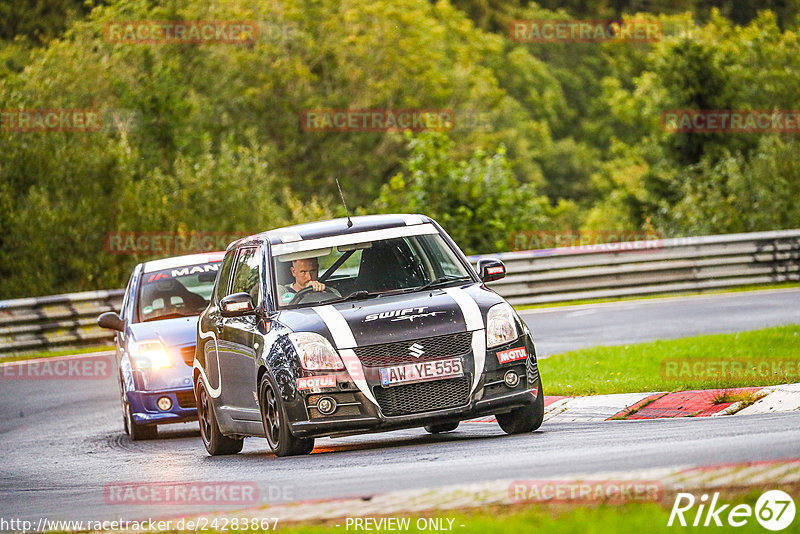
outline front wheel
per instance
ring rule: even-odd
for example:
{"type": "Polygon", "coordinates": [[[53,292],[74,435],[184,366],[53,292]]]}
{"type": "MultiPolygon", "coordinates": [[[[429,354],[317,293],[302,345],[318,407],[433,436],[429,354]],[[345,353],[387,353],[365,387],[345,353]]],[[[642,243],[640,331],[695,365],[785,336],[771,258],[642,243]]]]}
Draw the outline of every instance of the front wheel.
{"type": "Polygon", "coordinates": [[[458,421],[451,423],[445,423],[428,425],[423,428],[429,433],[433,434],[437,434],[452,431],[456,429],[459,425],[458,421]]]}
{"type": "Polygon", "coordinates": [[[201,380],[198,380],[196,388],[198,418],[202,440],[207,451],[211,456],[236,454],[242,450],[243,446],[243,439],[233,439],[222,434],[216,419],[210,399],[201,380]]]}
{"type": "Polygon", "coordinates": [[[314,438],[298,438],[291,433],[286,415],[278,389],[268,372],[264,372],[259,384],[259,402],[265,434],[269,445],[274,454],[278,457],[309,454],[314,449],[314,438]]]}
{"type": "Polygon", "coordinates": [[[541,381],[539,381],[538,392],[536,400],[530,405],[519,408],[506,413],[496,415],[497,421],[503,431],[508,434],[515,434],[532,432],[540,427],[543,421],[544,411],[544,399],[541,381]]]}
{"type": "Polygon", "coordinates": [[[129,403],[125,403],[124,412],[124,422],[126,433],[128,433],[133,441],[157,439],[158,434],[158,430],[156,425],[141,425],[136,423],[133,418],[132,410],[129,403]]]}

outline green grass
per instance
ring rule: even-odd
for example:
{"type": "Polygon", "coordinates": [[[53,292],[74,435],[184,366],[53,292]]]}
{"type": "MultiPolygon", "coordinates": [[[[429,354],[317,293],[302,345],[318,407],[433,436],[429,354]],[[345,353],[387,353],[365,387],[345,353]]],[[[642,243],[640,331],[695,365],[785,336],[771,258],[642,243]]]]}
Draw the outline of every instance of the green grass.
{"type": "MultiPolygon", "coordinates": [[[[767,532],[752,516],[744,526],[733,529],[724,522],[730,507],[723,512],[720,517],[724,527],[681,527],[676,520],[672,527],[667,526],[675,495],[669,495],[660,503],[630,503],[619,505],[609,504],[589,505],[545,504],[485,507],[471,511],[453,511],[443,510],[422,515],[395,513],[389,517],[411,518],[410,527],[406,532],[431,532],[431,530],[417,530],[416,520],[421,517],[443,518],[446,527],[448,519],[453,519],[452,532],[459,534],[516,534],[532,532],[568,534],[609,534],[699,532],[767,532]]],[[[284,534],[339,534],[364,531],[355,529],[352,524],[347,528],[345,518],[322,523],[306,524],[278,524],[278,531],[284,534]]],[[[766,489],[778,489],[774,487],[730,492],[723,490],[719,503],[748,504],[753,508],[759,495],[766,489]]],[[[800,521],[796,520],[781,533],[800,532],[800,521]]],[[[684,515],[690,526],[697,510],[696,506],[684,515]]],[[[797,495],[791,487],[782,487],[791,495],[797,495]]],[[[696,498],[703,493],[696,491],[696,498]]]]}
{"type": "Polygon", "coordinates": [[[676,292],[653,295],[609,298],[585,299],[519,306],[513,307],[518,311],[523,311],[533,309],[558,307],[578,305],[626,301],[645,300],[649,300],[663,298],[734,293],[759,290],[782,289],[795,288],[800,287],[800,283],[796,282],[784,282],[786,283],[755,285],[748,285],[722,289],[717,289],[697,292],[699,291],[676,292]]]}
{"type": "Polygon", "coordinates": [[[617,346],[581,349],[543,359],[539,363],[546,395],[581,395],[657,391],[672,391],[773,385],[800,381],[800,324],[731,334],[705,335],[674,340],[617,346]],[[690,371],[697,360],[727,362],[738,361],[771,364],[773,360],[787,360],[795,366],[789,370],[785,365],[777,372],[770,371],[762,373],[747,368],[738,373],[713,373],[713,369],[705,365],[700,368],[710,370],[697,375],[690,371]]]}
{"type": "Polygon", "coordinates": [[[76,348],[52,351],[45,351],[30,353],[8,355],[0,357],[0,363],[5,362],[52,357],[79,354],[84,354],[98,352],[102,352],[114,350],[114,346],[105,346],[101,347],[76,348]]]}

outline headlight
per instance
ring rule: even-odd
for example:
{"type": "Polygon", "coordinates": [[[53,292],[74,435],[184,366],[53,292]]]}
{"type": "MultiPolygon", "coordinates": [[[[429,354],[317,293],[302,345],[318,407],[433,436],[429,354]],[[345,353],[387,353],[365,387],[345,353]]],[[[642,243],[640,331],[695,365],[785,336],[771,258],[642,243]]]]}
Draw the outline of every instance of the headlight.
{"type": "Polygon", "coordinates": [[[342,360],[326,338],[318,334],[309,332],[298,332],[289,334],[288,336],[298,353],[303,368],[307,370],[339,370],[344,368],[342,360]]]}
{"type": "Polygon", "coordinates": [[[131,354],[134,364],[138,368],[147,368],[155,370],[167,367],[171,367],[172,364],[171,359],[163,344],[159,341],[147,341],[133,344],[131,348],[131,354]]]}
{"type": "Polygon", "coordinates": [[[487,314],[487,349],[508,343],[516,339],[519,335],[515,319],[515,313],[509,304],[505,303],[500,303],[491,307],[487,314]]]}

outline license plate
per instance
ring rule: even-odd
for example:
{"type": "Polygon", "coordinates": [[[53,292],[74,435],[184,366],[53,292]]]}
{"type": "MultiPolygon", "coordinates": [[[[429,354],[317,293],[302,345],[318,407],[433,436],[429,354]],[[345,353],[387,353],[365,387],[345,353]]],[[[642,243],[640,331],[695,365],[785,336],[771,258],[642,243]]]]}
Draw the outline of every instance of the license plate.
{"type": "Polygon", "coordinates": [[[463,376],[463,369],[461,360],[457,358],[438,360],[415,363],[384,368],[380,369],[381,382],[383,386],[388,386],[416,382],[463,376]]]}

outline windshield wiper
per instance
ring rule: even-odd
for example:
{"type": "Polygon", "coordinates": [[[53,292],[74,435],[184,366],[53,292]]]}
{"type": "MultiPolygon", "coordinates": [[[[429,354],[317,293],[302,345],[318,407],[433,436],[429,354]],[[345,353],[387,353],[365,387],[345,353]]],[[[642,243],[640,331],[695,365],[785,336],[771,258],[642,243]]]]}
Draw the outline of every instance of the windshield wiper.
{"type": "Polygon", "coordinates": [[[412,289],[415,291],[420,291],[428,289],[458,281],[472,281],[471,277],[467,276],[459,276],[448,275],[441,277],[422,285],[412,289]]]}
{"type": "Polygon", "coordinates": [[[369,292],[365,290],[357,290],[345,296],[330,300],[325,301],[325,305],[326,304],[341,302],[358,299],[359,298],[373,296],[377,296],[377,294],[369,292]]]}

